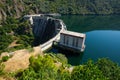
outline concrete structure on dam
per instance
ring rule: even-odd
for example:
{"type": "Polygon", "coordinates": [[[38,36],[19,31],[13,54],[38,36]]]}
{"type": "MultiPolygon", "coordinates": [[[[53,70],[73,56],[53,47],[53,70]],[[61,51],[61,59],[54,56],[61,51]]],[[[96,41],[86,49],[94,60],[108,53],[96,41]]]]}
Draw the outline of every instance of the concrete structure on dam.
{"type": "Polygon", "coordinates": [[[86,38],[85,34],[75,32],[71,31],[66,31],[68,30],[61,32],[60,36],[59,47],[61,47],[62,49],[62,47],[72,51],[81,52],[83,52],[85,47],[84,41],[85,43],[85,36],[86,38]]]}
{"type": "MultiPolygon", "coordinates": [[[[77,47],[75,47],[71,45],[70,44],[62,43],[63,41],[61,41],[66,39],[62,37],[64,33],[66,32],[66,34],[67,34],[67,31],[66,26],[63,22],[62,20],[53,18],[54,17],[49,17],[47,13],[47,15],[42,14],[38,14],[36,15],[25,15],[24,18],[25,19],[29,20],[31,25],[32,25],[33,33],[35,37],[36,42],[35,46],[39,46],[43,52],[44,51],[45,51],[51,47],[52,47],[53,42],[55,41],[61,44],[61,43],[63,44],[64,44],[64,48],[68,49],[68,47],[74,49],[72,50],[76,49],[80,51],[81,52],[82,50],[83,52],[85,47],[84,43],[85,41],[85,34],[79,33],[79,34],[79,35],[75,35],[78,34],[78,33],[74,32],[76,34],[71,35],[64,35],[65,37],[71,37],[71,38],[65,38],[68,40],[66,41],[70,41],[70,42],[67,43],[70,43],[71,42],[71,39],[73,40],[77,37],[78,37],[77,40],[79,42],[75,42],[75,44],[80,43],[77,47]],[[72,37],[70,36],[72,36],[74,35],[74,37],[72,37]],[[84,35],[84,36],[80,36],[83,35],[84,35]],[[80,41],[79,39],[80,37],[80,41]]],[[[62,45],[57,45],[60,46],[62,45]]]]}

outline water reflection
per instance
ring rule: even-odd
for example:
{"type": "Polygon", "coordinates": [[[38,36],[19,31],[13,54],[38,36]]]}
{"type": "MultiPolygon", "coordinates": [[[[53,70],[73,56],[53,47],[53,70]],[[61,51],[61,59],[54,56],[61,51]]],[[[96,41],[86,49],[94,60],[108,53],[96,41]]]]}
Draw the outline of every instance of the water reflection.
{"type": "Polygon", "coordinates": [[[87,32],[95,30],[120,30],[120,16],[118,15],[116,15],[112,16],[114,15],[110,16],[111,15],[107,16],[97,16],[93,15],[89,16],[84,16],[74,15],[72,16],[62,16],[61,18],[65,23],[67,26],[68,30],[70,30],[80,32],[87,32]]]}
{"type": "MultiPolygon", "coordinates": [[[[120,17],[119,15],[109,16],[77,16],[79,15],[75,16],[75,15],[73,16],[63,16],[61,17],[64,21],[67,26],[67,29],[73,31],[82,32],[86,33],[87,37],[86,38],[86,43],[85,41],[86,47],[85,51],[82,55],[76,56],[67,56],[70,64],[74,65],[78,65],[83,63],[87,61],[89,59],[93,59],[95,62],[98,58],[102,58],[105,57],[109,58],[114,61],[120,64],[120,30],[119,32],[120,28],[120,17]]],[[[66,53],[68,53],[67,51],[66,53]]]]}

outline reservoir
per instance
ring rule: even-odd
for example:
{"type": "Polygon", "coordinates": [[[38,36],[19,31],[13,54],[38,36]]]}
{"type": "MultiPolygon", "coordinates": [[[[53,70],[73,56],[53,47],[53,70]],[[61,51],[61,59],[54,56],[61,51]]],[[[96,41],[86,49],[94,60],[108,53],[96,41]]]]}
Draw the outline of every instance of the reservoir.
{"type": "MultiPolygon", "coordinates": [[[[85,43],[86,47],[84,53],[83,53],[78,56],[71,56],[67,55],[68,61],[69,63],[73,65],[77,65],[82,64],[86,62],[90,59],[94,60],[95,61],[100,58],[108,58],[113,61],[119,64],[120,64],[120,16],[118,15],[99,16],[93,15],[82,16],[78,15],[68,15],[70,16],[66,15],[68,16],[62,16],[61,18],[64,22],[66,25],[68,30],[73,31],[80,32],[81,34],[81,32],[86,34],[86,39],[85,43]]],[[[54,49],[51,51],[55,52],[56,52],[57,54],[56,50],[54,51],[54,49]]],[[[65,52],[68,54],[70,53],[65,52]]]]}

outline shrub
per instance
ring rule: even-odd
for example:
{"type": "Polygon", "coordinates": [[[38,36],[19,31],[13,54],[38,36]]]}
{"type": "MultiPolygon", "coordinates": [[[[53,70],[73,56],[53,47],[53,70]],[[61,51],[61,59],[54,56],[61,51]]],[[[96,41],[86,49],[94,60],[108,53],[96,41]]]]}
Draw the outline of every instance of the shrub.
{"type": "Polygon", "coordinates": [[[2,59],[3,62],[7,61],[10,57],[8,56],[3,56],[2,59]]]}

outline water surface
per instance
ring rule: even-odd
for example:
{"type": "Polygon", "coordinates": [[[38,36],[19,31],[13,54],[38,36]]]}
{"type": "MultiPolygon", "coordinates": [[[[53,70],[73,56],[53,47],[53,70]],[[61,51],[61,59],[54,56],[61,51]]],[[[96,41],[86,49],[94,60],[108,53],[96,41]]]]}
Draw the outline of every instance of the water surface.
{"type": "Polygon", "coordinates": [[[99,58],[108,58],[115,62],[119,63],[120,65],[120,17],[119,15],[105,16],[84,16],[75,15],[71,16],[62,16],[61,18],[65,23],[67,27],[68,30],[79,32],[82,32],[86,34],[86,39],[85,43],[86,47],[84,53],[78,56],[68,56],[68,60],[70,64],[75,65],[81,64],[85,62],[89,59],[93,59],[95,61],[99,58]]]}

